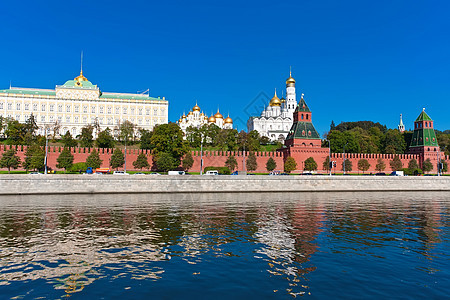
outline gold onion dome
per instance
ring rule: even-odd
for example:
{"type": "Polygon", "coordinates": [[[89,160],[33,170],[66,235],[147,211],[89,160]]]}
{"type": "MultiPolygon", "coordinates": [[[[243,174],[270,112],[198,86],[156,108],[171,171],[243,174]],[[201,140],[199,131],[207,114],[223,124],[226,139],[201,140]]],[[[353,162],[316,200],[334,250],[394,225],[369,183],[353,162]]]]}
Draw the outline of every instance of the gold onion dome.
{"type": "Polygon", "coordinates": [[[232,120],[229,116],[223,121],[227,124],[231,124],[234,122],[232,120]]]}
{"type": "Polygon", "coordinates": [[[216,120],[214,116],[210,116],[212,117],[209,117],[208,122],[213,123],[215,123],[216,120]]]}
{"type": "Polygon", "coordinates": [[[290,70],[290,75],[288,79],[287,78],[286,83],[287,85],[291,84],[295,84],[296,82],[294,78],[292,77],[291,72],[290,70]]]}
{"type": "Polygon", "coordinates": [[[281,102],[282,103],[278,97],[277,98],[276,89],[275,92],[274,96],[271,100],[269,104],[271,106],[281,106],[281,102]]]}
{"type": "Polygon", "coordinates": [[[193,112],[191,111],[189,111],[188,116],[191,115],[193,115],[193,112]]]}
{"type": "Polygon", "coordinates": [[[219,109],[216,114],[213,116],[217,119],[219,119],[219,118],[223,119],[223,115],[221,113],[220,115],[219,109]]]}
{"type": "Polygon", "coordinates": [[[186,117],[186,115],[184,113],[182,117],[184,120],[186,117]]]}
{"type": "Polygon", "coordinates": [[[195,111],[200,111],[200,107],[196,104],[193,108],[192,110],[195,111]]]}
{"type": "Polygon", "coordinates": [[[81,69],[80,74],[80,75],[74,78],[74,80],[79,82],[82,81],[88,81],[88,80],[84,75],[83,77],[83,72],[81,69]]]}

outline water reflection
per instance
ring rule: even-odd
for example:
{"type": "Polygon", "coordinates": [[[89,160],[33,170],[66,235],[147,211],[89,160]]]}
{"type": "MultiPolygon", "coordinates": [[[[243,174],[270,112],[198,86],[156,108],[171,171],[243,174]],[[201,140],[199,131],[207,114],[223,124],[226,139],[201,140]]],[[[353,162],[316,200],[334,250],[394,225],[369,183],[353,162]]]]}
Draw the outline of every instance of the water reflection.
{"type": "MultiPolygon", "coordinates": [[[[337,285],[346,286],[364,268],[372,268],[381,272],[394,263],[411,265],[417,272],[412,284],[417,285],[421,274],[438,274],[448,261],[449,229],[449,193],[380,193],[310,194],[302,193],[262,194],[223,194],[218,198],[211,194],[167,195],[143,195],[49,196],[13,196],[0,198],[0,293],[9,297],[65,297],[73,294],[94,295],[86,287],[93,286],[105,296],[118,296],[114,288],[109,288],[112,282],[129,292],[134,292],[136,282],[145,282],[157,289],[172,289],[181,296],[187,289],[192,292],[183,296],[192,297],[197,293],[205,297],[215,295],[220,290],[223,298],[237,290],[248,291],[252,297],[284,297],[288,294],[293,295],[333,296],[332,288],[326,292],[319,287],[324,281],[332,279],[337,285]],[[53,292],[45,285],[36,290],[31,283],[40,281],[50,282],[53,292]],[[353,274],[339,280],[338,275],[344,271],[353,274]],[[338,261],[350,258],[352,262],[345,264],[338,261]],[[372,265],[357,267],[356,262],[372,265]],[[418,260],[416,254],[424,259],[418,260]]],[[[141,297],[145,294],[136,291],[132,296],[141,297]]],[[[359,289],[368,289],[362,284],[359,289]]]]}

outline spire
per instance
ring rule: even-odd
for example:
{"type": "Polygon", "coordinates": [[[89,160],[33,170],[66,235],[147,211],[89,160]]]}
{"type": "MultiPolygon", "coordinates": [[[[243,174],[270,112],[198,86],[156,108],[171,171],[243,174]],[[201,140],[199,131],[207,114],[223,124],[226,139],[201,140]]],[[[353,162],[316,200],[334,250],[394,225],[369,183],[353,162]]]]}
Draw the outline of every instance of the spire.
{"type": "Polygon", "coordinates": [[[81,51],[81,64],[80,73],[82,76],[83,68],[83,51],[81,51]]]}
{"type": "Polygon", "coordinates": [[[292,67],[290,65],[290,77],[292,77],[291,70],[292,72],[292,67]]]}
{"type": "Polygon", "coordinates": [[[400,114],[400,121],[398,127],[398,129],[401,133],[405,131],[405,127],[402,120],[402,114],[400,114]]]}

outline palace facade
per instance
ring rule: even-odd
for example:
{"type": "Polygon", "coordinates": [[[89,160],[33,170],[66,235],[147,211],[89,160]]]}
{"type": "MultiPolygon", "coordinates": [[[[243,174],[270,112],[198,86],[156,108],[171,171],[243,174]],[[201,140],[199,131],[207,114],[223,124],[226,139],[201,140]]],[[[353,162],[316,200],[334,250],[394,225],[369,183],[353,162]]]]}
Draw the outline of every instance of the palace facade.
{"type": "Polygon", "coordinates": [[[81,134],[81,128],[90,124],[97,124],[101,131],[108,127],[112,129],[124,121],[130,121],[140,128],[151,130],[156,124],[163,124],[168,122],[168,101],[163,97],[155,98],[145,94],[119,93],[102,92],[97,85],[92,84],[81,72],[79,76],[67,81],[62,85],[56,85],[55,90],[49,89],[21,88],[11,87],[7,89],[0,90],[0,117],[12,118],[24,123],[32,113],[39,127],[38,134],[44,134],[46,128],[59,128],[55,135],[63,135],[68,131],[74,136],[81,134]]]}
{"type": "Polygon", "coordinates": [[[293,114],[297,106],[295,80],[290,72],[290,77],[286,80],[286,100],[284,97],[278,98],[276,91],[268,106],[262,111],[260,117],[252,116],[247,122],[247,127],[249,132],[255,130],[259,132],[260,136],[264,136],[273,141],[277,140],[282,142],[286,139],[293,122],[293,114]]]}

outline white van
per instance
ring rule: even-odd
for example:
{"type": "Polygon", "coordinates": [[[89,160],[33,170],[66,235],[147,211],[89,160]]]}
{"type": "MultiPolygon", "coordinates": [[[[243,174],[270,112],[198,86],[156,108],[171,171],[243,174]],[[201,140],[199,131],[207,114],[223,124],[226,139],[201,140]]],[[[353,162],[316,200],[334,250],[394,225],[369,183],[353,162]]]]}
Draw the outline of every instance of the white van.
{"type": "Polygon", "coordinates": [[[208,171],[204,174],[207,175],[219,175],[219,172],[216,170],[211,170],[209,171],[208,171]]]}
{"type": "Polygon", "coordinates": [[[168,171],[168,175],[185,175],[185,172],[183,171],[168,171]]]}

